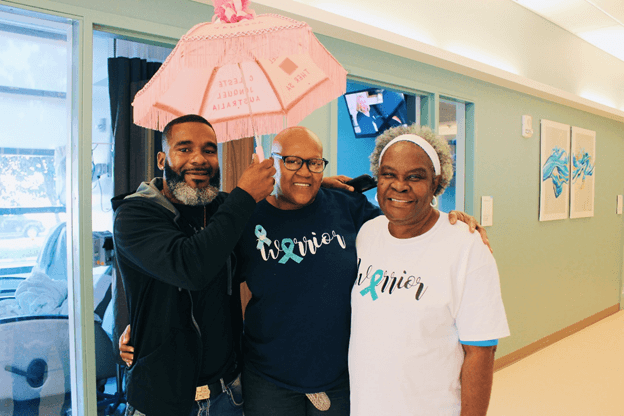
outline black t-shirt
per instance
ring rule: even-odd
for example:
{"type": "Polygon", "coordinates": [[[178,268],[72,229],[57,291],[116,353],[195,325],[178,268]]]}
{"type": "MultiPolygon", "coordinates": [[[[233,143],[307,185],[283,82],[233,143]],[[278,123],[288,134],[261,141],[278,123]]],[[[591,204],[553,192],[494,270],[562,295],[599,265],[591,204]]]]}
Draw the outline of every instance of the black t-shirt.
{"type": "MultiPolygon", "coordinates": [[[[233,341],[233,337],[232,317],[230,311],[232,296],[237,295],[238,291],[234,291],[232,295],[228,295],[228,287],[226,265],[222,274],[223,279],[217,279],[203,290],[191,292],[193,303],[193,315],[201,334],[203,349],[199,379],[197,385],[199,386],[215,382],[228,373],[234,370],[237,364],[237,356],[233,341]],[[225,321],[225,326],[221,323],[225,321]]],[[[207,206],[190,206],[178,204],[174,204],[175,207],[191,226],[199,233],[210,220],[210,218],[218,209],[211,204],[207,206]]]]}

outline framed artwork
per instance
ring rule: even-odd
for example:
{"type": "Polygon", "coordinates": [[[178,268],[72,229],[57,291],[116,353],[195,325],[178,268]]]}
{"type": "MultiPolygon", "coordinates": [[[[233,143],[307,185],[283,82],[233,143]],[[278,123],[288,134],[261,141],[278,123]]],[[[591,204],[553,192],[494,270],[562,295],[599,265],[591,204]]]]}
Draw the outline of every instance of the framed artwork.
{"type": "Polygon", "coordinates": [[[595,165],[595,158],[596,132],[576,127],[572,127],[571,132],[572,136],[571,147],[570,186],[570,218],[577,218],[590,217],[594,216],[595,165]]]}
{"type": "Polygon", "coordinates": [[[568,218],[569,207],[570,151],[570,126],[552,121],[542,119],[541,124],[540,191],[540,202],[539,221],[545,221],[563,219],[568,218]]]}

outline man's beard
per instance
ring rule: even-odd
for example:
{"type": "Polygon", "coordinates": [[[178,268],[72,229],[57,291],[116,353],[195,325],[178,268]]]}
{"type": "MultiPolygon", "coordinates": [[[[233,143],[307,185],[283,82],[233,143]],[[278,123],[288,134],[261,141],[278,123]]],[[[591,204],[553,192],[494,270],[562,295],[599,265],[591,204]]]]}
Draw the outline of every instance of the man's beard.
{"type": "MultiPolygon", "coordinates": [[[[185,205],[196,206],[206,205],[213,201],[218,194],[220,187],[220,169],[217,167],[214,177],[210,178],[208,187],[202,188],[196,188],[192,187],[185,182],[183,170],[181,175],[175,172],[165,159],[164,172],[164,177],[170,190],[175,198],[185,205]]],[[[213,173],[211,168],[206,169],[209,176],[213,173]]]]}

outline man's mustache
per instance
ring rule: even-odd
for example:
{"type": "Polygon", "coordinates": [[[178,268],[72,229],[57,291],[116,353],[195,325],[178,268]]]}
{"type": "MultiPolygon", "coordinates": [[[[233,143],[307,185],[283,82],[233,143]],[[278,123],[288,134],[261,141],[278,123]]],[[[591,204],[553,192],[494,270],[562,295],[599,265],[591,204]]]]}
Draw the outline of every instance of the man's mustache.
{"type": "Polygon", "coordinates": [[[200,174],[211,175],[213,174],[213,170],[212,168],[208,168],[206,169],[186,169],[181,171],[182,176],[183,175],[188,174],[200,174]]]}

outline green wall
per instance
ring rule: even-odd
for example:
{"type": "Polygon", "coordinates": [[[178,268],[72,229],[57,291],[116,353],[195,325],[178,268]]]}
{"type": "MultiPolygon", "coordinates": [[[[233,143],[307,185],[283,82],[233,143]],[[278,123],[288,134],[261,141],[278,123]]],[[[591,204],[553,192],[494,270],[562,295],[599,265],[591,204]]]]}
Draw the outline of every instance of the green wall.
{"type": "MultiPolygon", "coordinates": [[[[620,299],[623,259],[622,216],[615,214],[616,195],[624,193],[622,182],[624,175],[624,124],[406,59],[332,38],[319,36],[322,42],[353,76],[407,90],[418,90],[461,99],[475,103],[475,138],[474,155],[470,155],[467,166],[474,164],[474,183],[466,205],[469,212],[478,217],[481,196],[489,195],[494,197],[494,225],[487,230],[501,274],[502,289],[512,336],[501,341],[498,357],[502,356],[618,303],[620,299]],[[595,214],[594,218],[538,222],[539,194],[539,122],[542,118],[597,131],[597,141],[595,214]],[[522,114],[533,115],[534,138],[526,139],[519,134],[522,114]]],[[[135,37],[146,36],[154,40],[179,37],[197,23],[212,19],[212,7],[187,0],[16,0],[11,3],[59,13],[74,15],[84,22],[82,34],[84,61],[81,66],[83,94],[86,103],[90,102],[90,48],[91,23],[128,31],[135,37]]],[[[336,102],[316,111],[301,123],[315,130],[324,141],[326,157],[336,161],[336,102]]],[[[83,141],[90,139],[90,117],[84,105],[83,141]]]]}
{"type": "Polygon", "coordinates": [[[501,341],[497,356],[503,356],[620,302],[622,271],[622,215],[615,214],[616,196],[624,192],[624,124],[413,61],[327,37],[320,37],[323,43],[346,68],[351,76],[367,78],[403,88],[459,98],[475,103],[475,137],[474,154],[467,162],[467,166],[474,164],[474,188],[470,213],[479,219],[480,197],[488,195],[494,197],[494,225],[487,229],[500,272],[502,290],[512,336],[501,341]],[[595,214],[592,218],[539,222],[540,151],[539,124],[541,118],[596,131],[597,138],[596,151],[595,214]],[[534,136],[528,139],[521,137],[521,117],[524,113],[533,116],[534,136]]]}

